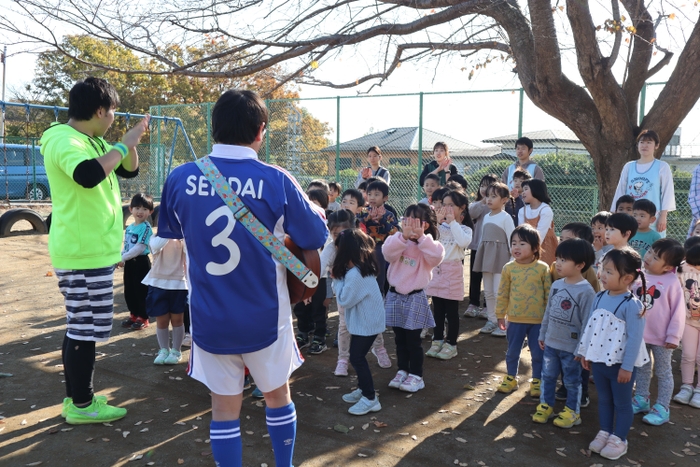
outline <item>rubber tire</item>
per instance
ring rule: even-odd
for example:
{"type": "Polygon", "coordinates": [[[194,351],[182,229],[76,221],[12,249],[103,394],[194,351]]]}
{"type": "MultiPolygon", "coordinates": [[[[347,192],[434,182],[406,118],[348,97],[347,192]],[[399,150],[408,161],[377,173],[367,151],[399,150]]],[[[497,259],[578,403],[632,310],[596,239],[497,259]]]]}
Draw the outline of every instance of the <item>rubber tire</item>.
{"type": "Polygon", "coordinates": [[[46,223],[40,214],[30,209],[10,209],[0,216],[0,237],[6,237],[12,235],[11,230],[15,223],[22,220],[28,221],[32,226],[35,233],[40,234],[48,234],[48,229],[46,223]]]}
{"type": "Polygon", "coordinates": [[[33,201],[44,201],[48,199],[49,197],[49,191],[44,185],[38,184],[36,186],[37,190],[40,190],[42,194],[42,198],[36,198],[32,197],[31,193],[33,189],[33,185],[29,185],[27,189],[27,199],[33,201]]]}
{"type": "Polygon", "coordinates": [[[52,213],[50,213],[45,220],[45,221],[47,228],[47,232],[50,232],[50,230],[52,219],[52,213]]]}

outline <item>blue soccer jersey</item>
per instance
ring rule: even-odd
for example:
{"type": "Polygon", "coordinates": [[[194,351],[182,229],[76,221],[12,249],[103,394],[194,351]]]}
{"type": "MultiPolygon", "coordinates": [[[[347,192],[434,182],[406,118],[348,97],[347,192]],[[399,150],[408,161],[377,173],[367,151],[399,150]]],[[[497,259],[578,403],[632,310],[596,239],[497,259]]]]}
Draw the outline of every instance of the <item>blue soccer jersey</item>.
{"type": "MultiPolygon", "coordinates": [[[[205,351],[216,354],[239,354],[253,352],[264,348],[277,341],[278,329],[291,323],[291,309],[286,280],[286,268],[273,257],[233,215],[193,161],[175,168],[168,177],[163,189],[158,222],[158,236],[165,238],[184,238],[186,244],[188,281],[190,288],[191,333],[194,342],[205,351]]],[[[214,145],[211,158],[234,190],[257,218],[282,242],[286,232],[301,249],[317,249],[323,246],[328,235],[322,210],[310,202],[295,180],[282,169],[259,161],[255,152],[246,146],[214,145]]]]}

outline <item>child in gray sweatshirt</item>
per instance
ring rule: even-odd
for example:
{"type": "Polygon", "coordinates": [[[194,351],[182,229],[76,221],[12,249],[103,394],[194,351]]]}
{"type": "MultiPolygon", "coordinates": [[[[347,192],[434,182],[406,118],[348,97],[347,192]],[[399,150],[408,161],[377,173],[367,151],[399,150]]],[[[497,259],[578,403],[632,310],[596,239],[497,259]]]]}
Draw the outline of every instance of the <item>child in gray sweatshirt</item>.
{"type": "Polygon", "coordinates": [[[534,422],[545,423],[554,415],[555,391],[558,376],[563,373],[563,383],[567,391],[566,406],[554,421],[555,425],[562,428],[568,428],[581,423],[580,412],[581,390],[581,366],[574,356],[584,327],[587,322],[595,294],[594,289],[583,276],[595,260],[595,255],[592,245],[584,239],[574,238],[562,242],[557,246],[555,267],[560,278],[552,284],[539,336],[539,346],[544,350],[542,376],[542,389],[539,406],[533,417],[534,422]]]}

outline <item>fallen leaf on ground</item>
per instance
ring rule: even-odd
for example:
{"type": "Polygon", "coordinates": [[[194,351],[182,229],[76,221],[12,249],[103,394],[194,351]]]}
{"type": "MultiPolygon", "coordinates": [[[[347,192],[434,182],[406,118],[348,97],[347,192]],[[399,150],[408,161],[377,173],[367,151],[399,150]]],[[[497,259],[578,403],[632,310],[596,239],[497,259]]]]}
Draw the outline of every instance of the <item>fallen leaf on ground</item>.
{"type": "Polygon", "coordinates": [[[467,441],[466,439],[459,437],[455,439],[457,440],[456,441],[463,443],[466,443],[467,441]]]}
{"type": "Polygon", "coordinates": [[[180,458],[177,461],[177,463],[181,465],[184,464],[184,459],[180,458]]]}
{"type": "Polygon", "coordinates": [[[369,423],[365,423],[367,424],[362,425],[362,430],[366,430],[369,426],[369,423]]]}
{"type": "Polygon", "coordinates": [[[366,454],[362,453],[358,453],[358,457],[360,457],[364,458],[369,457],[366,454]]]}
{"type": "Polygon", "coordinates": [[[677,456],[682,458],[685,457],[684,455],[673,451],[671,451],[671,453],[677,456]]]}
{"type": "Polygon", "coordinates": [[[505,447],[504,452],[513,452],[515,449],[515,447],[511,447],[510,448],[506,448],[505,447]]]}
{"type": "Polygon", "coordinates": [[[389,426],[385,423],[380,421],[374,421],[373,423],[377,428],[381,428],[389,426]]]}
{"type": "Polygon", "coordinates": [[[135,455],[130,458],[129,461],[134,461],[139,460],[143,458],[143,455],[141,454],[137,454],[139,455],[135,455]]]}
{"type": "Polygon", "coordinates": [[[528,438],[534,439],[534,435],[530,433],[523,433],[523,437],[524,436],[528,438]]]}

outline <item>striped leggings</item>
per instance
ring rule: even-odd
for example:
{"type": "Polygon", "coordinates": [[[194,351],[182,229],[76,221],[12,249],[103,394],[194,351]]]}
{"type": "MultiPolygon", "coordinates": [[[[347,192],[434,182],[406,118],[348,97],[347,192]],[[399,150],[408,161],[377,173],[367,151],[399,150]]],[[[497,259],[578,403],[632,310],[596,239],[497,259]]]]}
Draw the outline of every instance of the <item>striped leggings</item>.
{"type": "Polygon", "coordinates": [[[66,387],[66,396],[73,399],[73,403],[80,404],[89,403],[93,396],[93,379],[95,363],[95,343],[108,340],[111,331],[113,314],[113,284],[114,266],[88,270],[55,270],[58,278],[59,289],[64,296],[67,318],[67,328],[62,348],[62,355],[66,387]]]}

